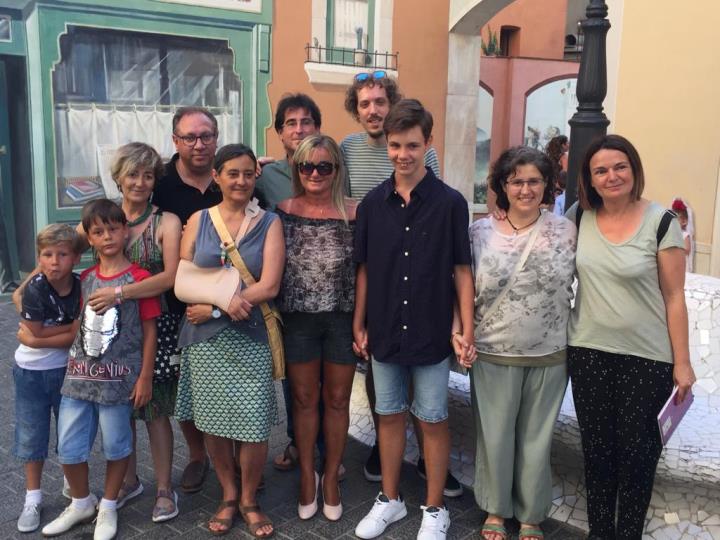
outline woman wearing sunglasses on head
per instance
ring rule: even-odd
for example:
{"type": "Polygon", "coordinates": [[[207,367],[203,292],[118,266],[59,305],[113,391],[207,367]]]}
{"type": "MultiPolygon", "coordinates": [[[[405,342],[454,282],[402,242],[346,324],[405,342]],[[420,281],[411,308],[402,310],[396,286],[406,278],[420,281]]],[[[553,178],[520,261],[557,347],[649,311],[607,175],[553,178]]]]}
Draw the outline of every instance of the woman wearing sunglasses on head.
{"type": "Polygon", "coordinates": [[[321,134],[305,138],[295,152],[293,160],[292,183],[295,196],[280,203],[276,209],[283,223],[287,257],[278,303],[284,319],[284,339],[288,377],[292,388],[294,421],[301,473],[298,513],[301,519],[309,519],[316,514],[319,490],[323,493],[323,515],[332,522],[341,518],[342,510],[338,481],[338,471],[346,442],[349,420],[349,402],[357,358],[352,351],[352,314],[354,303],[355,270],[352,257],[356,202],[344,196],[346,173],[339,147],[332,138],[321,134]],[[314,448],[319,428],[324,430],[326,453],[323,475],[319,477],[314,468],[314,448]],[[320,427],[318,409],[321,397],[324,405],[324,425],[320,427]]]}
{"type": "Polygon", "coordinates": [[[506,220],[497,220],[491,216],[476,221],[469,227],[475,282],[475,345],[478,361],[472,365],[471,381],[477,432],[475,494],[478,505],[489,514],[480,533],[484,540],[507,540],[505,520],[514,517],[520,522],[519,539],[524,540],[541,540],[544,534],[538,525],[547,517],[552,501],[550,451],[554,426],[567,384],[566,361],[567,329],[572,291],[577,227],[568,219],[540,209],[553,200],[554,165],[546,155],[530,147],[514,147],[504,152],[494,164],[490,177],[490,186],[497,196],[497,206],[506,212],[506,220]]]}

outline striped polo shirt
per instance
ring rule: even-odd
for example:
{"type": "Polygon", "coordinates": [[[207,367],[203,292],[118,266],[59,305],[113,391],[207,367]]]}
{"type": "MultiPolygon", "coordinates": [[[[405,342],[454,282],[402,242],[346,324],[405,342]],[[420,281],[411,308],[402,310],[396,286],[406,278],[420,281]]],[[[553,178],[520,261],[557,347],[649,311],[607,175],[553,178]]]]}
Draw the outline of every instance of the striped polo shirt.
{"type": "MultiPolygon", "coordinates": [[[[366,131],[347,135],[340,145],[348,173],[349,185],[348,194],[356,200],[361,201],[369,191],[392,175],[394,168],[388,157],[386,146],[375,146],[367,143],[368,136],[366,131]]],[[[438,159],[435,149],[430,146],[425,155],[425,165],[431,168],[434,174],[439,177],[440,172],[438,159]]]]}

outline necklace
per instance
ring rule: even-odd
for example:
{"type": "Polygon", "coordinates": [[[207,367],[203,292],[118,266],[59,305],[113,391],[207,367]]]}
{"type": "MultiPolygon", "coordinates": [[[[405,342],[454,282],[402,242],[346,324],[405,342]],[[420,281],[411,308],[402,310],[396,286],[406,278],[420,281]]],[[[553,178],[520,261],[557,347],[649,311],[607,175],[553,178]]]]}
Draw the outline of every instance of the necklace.
{"type": "Polygon", "coordinates": [[[152,211],[152,205],[149,201],[145,210],[139,217],[133,220],[127,222],[128,227],[133,227],[142,223],[149,217],[152,211]]]}
{"type": "Polygon", "coordinates": [[[515,233],[512,234],[517,235],[519,231],[523,230],[531,226],[537,222],[541,216],[541,211],[539,211],[537,216],[534,220],[527,224],[522,226],[518,227],[515,226],[510,219],[509,215],[506,216],[508,223],[512,228],[514,232],[515,233]]]}

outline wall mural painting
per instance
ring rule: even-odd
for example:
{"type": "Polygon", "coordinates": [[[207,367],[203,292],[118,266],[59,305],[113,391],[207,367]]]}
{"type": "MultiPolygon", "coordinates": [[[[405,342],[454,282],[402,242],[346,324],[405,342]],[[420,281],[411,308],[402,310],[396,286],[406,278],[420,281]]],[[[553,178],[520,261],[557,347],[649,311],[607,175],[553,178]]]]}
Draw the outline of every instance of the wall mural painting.
{"type": "Polygon", "coordinates": [[[577,109],[576,84],[576,78],[554,81],[538,88],[528,95],[526,99],[526,111],[524,131],[524,144],[542,151],[553,137],[560,135],[569,135],[570,131],[568,122],[577,109]]]}

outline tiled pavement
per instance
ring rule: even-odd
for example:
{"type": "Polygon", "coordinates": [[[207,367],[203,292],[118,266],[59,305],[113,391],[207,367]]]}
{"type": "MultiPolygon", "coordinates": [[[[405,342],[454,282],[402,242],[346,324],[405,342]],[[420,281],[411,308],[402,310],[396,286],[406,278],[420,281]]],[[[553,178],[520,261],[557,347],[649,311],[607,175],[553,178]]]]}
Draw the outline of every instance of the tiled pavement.
{"type": "MultiPolygon", "coordinates": [[[[259,503],[274,522],[278,539],[355,538],[352,531],[359,520],[369,509],[379,487],[366,481],[362,475],[362,465],[367,455],[367,447],[350,438],[344,461],[348,476],[341,488],[345,512],[340,522],[332,523],[319,515],[306,522],[299,520],[296,509],[297,473],[276,472],[269,464],[265,470],[266,488],[259,498],[259,503]]],[[[138,472],[145,486],[145,494],[120,510],[118,538],[212,538],[204,525],[215,509],[220,498],[219,485],[212,473],[203,492],[189,496],[180,495],[180,516],[165,524],[153,524],[150,519],[153,503],[154,479],[146,432],[138,426],[138,472]]],[[[24,498],[24,481],[21,467],[11,454],[14,434],[12,377],[11,372],[17,317],[9,304],[0,300],[0,426],[0,538],[41,538],[40,534],[21,534],[16,531],[16,519],[24,498]]],[[[419,524],[424,485],[411,465],[404,465],[402,483],[409,512],[407,519],[388,528],[383,538],[398,539],[415,538],[419,524]]],[[[484,516],[475,503],[471,491],[467,490],[461,498],[447,500],[452,522],[448,539],[479,538],[478,531],[484,516]]],[[[51,451],[43,480],[44,501],[43,524],[59,514],[67,502],[61,495],[62,476],[60,467],[51,451]]],[[[548,520],[542,524],[547,538],[553,540],[572,540],[584,538],[579,530],[554,520],[548,520]]],[[[186,458],[182,437],[176,429],[173,480],[178,483],[186,458]]],[[[102,492],[103,465],[96,452],[91,463],[91,488],[96,493],[102,492]]],[[[270,444],[270,457],[282,450],[286,442],[284,423],[273,429],[270,444]]],[[[92,525],[85,525],[62,537],[70,539],[92,538],[92,525]]],[[[238,520],[227,538],[252,538],[238,520]]],[[[282,412],[282,393],[278,391],[279,406],[282,412]]]]}

